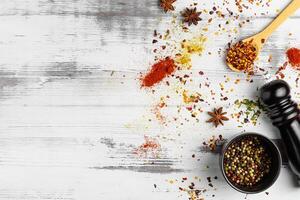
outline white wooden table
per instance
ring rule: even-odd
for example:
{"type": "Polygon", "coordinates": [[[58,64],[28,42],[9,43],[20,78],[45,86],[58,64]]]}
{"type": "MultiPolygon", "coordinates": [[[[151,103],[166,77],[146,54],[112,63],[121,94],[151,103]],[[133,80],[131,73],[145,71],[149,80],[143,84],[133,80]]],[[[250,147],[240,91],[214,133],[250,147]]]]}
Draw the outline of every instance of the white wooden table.
{"type": "MultiPolygon", "coordinates": [[[[228,26],[237,27],[236,39],[228,38],[227,34],[216,35],[205,33],[207,37],[206,48],[202,56],[193,56],[193,67],[189,70],[177,71],[175,75],[192,72],[193,81],[182,88],[201,93],[210,104],[204,102],[200,105],[204,112],[197,116],[199,123],[185,111],[178,113],[176,109],[187,106],[182,103],[182,97],[174,92],[178,83],[170,76],[171,87],[161,84],[156,86],[154,95],[149,89],[140,88],[139,77],[141,73],[145,73],[153,63],[152,42],[154,29],[163,32],[171,27],[172,14],[163,13],[155,0],[1,0],[0,7],[0,199],[37,199],[116,200],[153,199],[157,200],[174,199],[187,199],[191,196],[186,191],[180,191],[178,187],[187,188],[192,181],[197,189],[208,189],[201,196],[207,199],[242,199],[246,196],[235,191],[228,186],[220,173],[217,155],[201,152],[200,148],[203,142],[212,136],[221,134],[226,138],[243,131],[253,131],[261,133],[271,138],[278,138],[278,132],[271,125],[265,115],[261,115],[256,126],[249,124],[239,127],[240,123],[233,118],[223,126],[216,128],[205,122],[208,117],[206,112],[222,105],[229,114],[236,112],[233,102],[238,99],[248,98],[254,99],[257,94],[256,89],[263,84],[262,76],[254,76],[253,84],[246,80],[245,75],[232,72],[225,66],[222,55],[217,54],[219,48],[223,51],[230,40],[236,41],[257,32],[270,22],[290,1],[271,1],[268,8],[254,8],[258,15],[254,16],[253,10],[246,10],[242,14],[241,20],[251,16],[251,21],[238,29],[238,21],[233,22],[228,26]],[[144,142],[144,136],[155,138],[162,145],[158,156],[139,156],[134,153],[135,149],[144,142]],[[159,123],[152,111],[161,98],[166,95],[172,96],[162,111],[167,118],[178,117],[180,122],[170,121],[166,126],[159,123]],[[225,89],[234,88],[227,101],[219,101],[220,83],[225,85],[225,89]],[[217,93],[215,101],[211,99],[210,92],[211,88],[217,93]],[[199,83],[210,82],[210,87],[199,88],[199,83]],[[207,177],[212,177],[213,187],[208,186],[207,177]],[[204,72],[203,77],[198,74],[199,70],[204,72]],[[235,84],[236,79],[240,79],[239,84],[235,84]],[[231,80],[225,83],[227,76],[231,80]],[[188,179],[182,183],[184,176],[188,179]]],[[[272,75],[286,59],[284,53],[288,47],[300,47],[300,13],[299,11],[276,31],[268,41],[260,57],[259,66],[268,68],[272,75]],[[271,53],[273,58],[271,62],[266,61],[271,53]]],[[[277,199],[294,200],[300,197],[300,188],[295,187],[288,169],[283,168],[280,176],[275,184],[265,192],[255,195],[248,195],[246,199],[277,199]]],[[[295,77],[299,76],[299,71],[285,69],[286,79],[293,87],[294,99],[300,102],[300,95],[295,83],[295,77]]],[[[203,0],[198,2],[198,8],[211,10],[213,4],[222,5],[222,1],[203,0]]],[[[177,0],[173,14],[178,14],[193,1],[177,0]]],[[[218,23],[224,24],[227,20],[215,19],[209,29],[213,32],[218,29],[218,23]]],[[[191,34],[197,34],[205,24],[204,20],[196,27],[191,28],[191,34]]],[[[235,9],[234,1],[230,0],[230,5],[235,9]]]]}

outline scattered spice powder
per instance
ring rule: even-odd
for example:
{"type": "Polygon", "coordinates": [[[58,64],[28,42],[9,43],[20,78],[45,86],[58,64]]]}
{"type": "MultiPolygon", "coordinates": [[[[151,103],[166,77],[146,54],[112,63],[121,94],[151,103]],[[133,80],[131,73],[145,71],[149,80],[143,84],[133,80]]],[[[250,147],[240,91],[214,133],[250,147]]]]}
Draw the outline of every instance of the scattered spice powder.
{"type": "Polygon", "coordinates": [[[156,84],[163,80],[165,77],[171,74],[175,71],[176,67],[174,60],[168,57],[164,58],[166,59],[161,60],[153,65],[150,71],[141,79],[143,88],[144,87],[151,87],[156,84]]]}
{"type": "Polygon", "coordinates": [[[176,64],[177,64],[182,67],[188,69],[190,69],[192,67],[191,64],[191,54],[186,51],[184,51],[181,53],[176,54],[176,59],[175,57],[176,64]]]}
{"type": "Polygon", "coordinates": [[[287,56],[290,64],[295,68],[298,69],[300,69],[300,49],[296,48],[291,48],[287,50],[286,53],[287,56]]]}
{"type": "Polygon", "coordinates": [[[164,103],[164,99],[162,96],[160,99],[160,102],[154,106],[152,110],[151,110],[155,116],[155,117],[159,123],[163,125],[167,125],[167,121],[165,116],[162,114],[161,110],[165,107],[167,106],[165,102],[164,103]]]}
{"type": "Polygon", "coordinates": [[[204,45],[207,40],[207,38],[202,35],[199,36],[191,38],[193,39],[187,40],[183,40],[181,44],[182,49],[186,50],[187,52],[192,54],[196,53],[200,54],[202,53],[204,49],[204,45]]]}
{"type": "Polygon", "coordinates": [[[151,156],[150,157],[156,158],[159,157],[159,154],[161,150],[161,146],[158,141],[157,139],[146,136],[144,136],[144,140],[145,140],[143,144],[141,144],[138,148],[134,150],[134,153],[141,157],[145,157],[144,158],[151,156]]]}
{"type": "Polygon", "coordinates": [[[240,71],[248,72],[252,72],[255,59],[257,58],[257,52],[255,46],[254,47],[251,41],[247,42],[243,42],[241,41],[230,47],[230,44],[227,53],[226,62],[234,68],[240,71]]]}
{"type": "Polygon", "coordinates": [[[195,103],[197,103],[200,99],[201,94],[197,93],[197,92],[193,94],[191,94],[189,95],[187,90],[184,90],[182,94],[183,98],[183,102],[186,104],[195,103]]]}
{"type": "Polygon", "coordinates": [[[205,48],[205,44],[207,40],[207,39],[205,36],[201,35],[192,38],[188,40],[184,39],[181,43],[181,48],[177,54],[175,60],[176,64],[183,68],[188,69],[190,69],[192,65],[191,62],[192,61],[191,58],[192,55],[197,54],[201,55],[205,48]]]}

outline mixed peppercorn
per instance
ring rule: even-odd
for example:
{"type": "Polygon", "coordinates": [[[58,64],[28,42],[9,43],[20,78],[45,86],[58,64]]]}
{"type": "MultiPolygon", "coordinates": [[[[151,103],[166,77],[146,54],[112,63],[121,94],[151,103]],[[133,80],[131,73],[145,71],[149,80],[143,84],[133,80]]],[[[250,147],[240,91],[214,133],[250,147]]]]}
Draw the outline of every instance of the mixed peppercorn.
{"type": "Polygon", "coordinates": [[[269,154],[259,138],[255,136],[247,136],[237,141],[232,143],[227,149],[224,155],[224,167],[225,173],[230,182],[237,186],[249,187],[253,186],[257,184],[270,172],[271,162],[271,158],[269,154]]]}

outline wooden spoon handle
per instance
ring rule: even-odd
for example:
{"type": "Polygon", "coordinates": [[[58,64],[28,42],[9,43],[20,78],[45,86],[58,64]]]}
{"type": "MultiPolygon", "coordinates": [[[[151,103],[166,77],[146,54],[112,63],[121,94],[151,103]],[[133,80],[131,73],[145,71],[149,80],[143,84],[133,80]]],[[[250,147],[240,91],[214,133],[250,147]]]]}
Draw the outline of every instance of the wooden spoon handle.
{"type": "Polygon", "coordinates": [[[293,0],[276,18],[273,22],[266,27],[263,31],[259,33],[259,37],[266,40],[271,34],[274,30],[278,28],[283,22],[299,8],[300,8],[300,0],[293,0]]]}

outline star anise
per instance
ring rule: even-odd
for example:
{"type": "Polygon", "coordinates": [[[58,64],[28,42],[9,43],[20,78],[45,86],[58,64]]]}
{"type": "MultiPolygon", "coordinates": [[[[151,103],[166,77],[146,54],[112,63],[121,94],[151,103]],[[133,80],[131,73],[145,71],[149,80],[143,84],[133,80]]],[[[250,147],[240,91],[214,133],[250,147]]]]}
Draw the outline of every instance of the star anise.
{"type": "Polygon", "coordinates": [[[221,111],[224,109],[221,107],[217,109],[215,108],[213,112],[208,112],[208,114],[212,117],[206,122],[213,123],[214,123],[215,127],[216,127],[221,124],[222,126],[223,124],[224,126],[223,121],[227,121],[230,119],[225,116],[228,113],[221,111]]]}
{"type": "Polygon", "coordinates": [[[160,7],[166,12],[171,11],[169,10],[173,11],[174,9],[173,3],[177,0],[160,0],[160,7]]]}
{"type": "Polygon", "coordinates": [[[187,23],[188,23],[189,27],[192,24],[197,25],[198,23],[198,21],[203,20],[199,17],[201,13],[202,12],[197,12],[197,8],[195,7],[190,9],[188,8],[186,8],[184,12],[182,14],[183,18],[184,17],[183,21],[187,23]]]}

